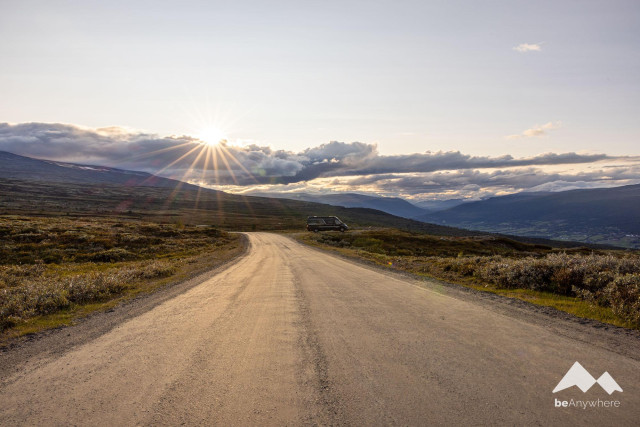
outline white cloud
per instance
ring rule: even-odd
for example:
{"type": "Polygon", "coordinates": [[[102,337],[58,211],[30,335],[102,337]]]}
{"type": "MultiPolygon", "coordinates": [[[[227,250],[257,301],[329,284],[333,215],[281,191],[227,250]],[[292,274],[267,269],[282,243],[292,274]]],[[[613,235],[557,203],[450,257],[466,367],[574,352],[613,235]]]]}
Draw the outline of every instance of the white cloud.
{"type": "Polygon", "coordinates": [[[478,170],[462,170],[419,173],[328,177],[290,184],[263,185],[251,187],[230,185],[218,188],[230,192],[261,192],[330,194],[337,192],[353,192],[373,195],[401,197],[410,200],[480,199],[526,191],[559,191],[582,188],[599,188],[635,184],[640,183],[640,164],[637,160],[627,159],[614,166],[612,170],[604,170],[608,167],[601,164],[593,170],[571,169],[555,172],[547,166],[496,169],[488,171],[478,170]]]}
{"type": "MultiPolygon", "coordinates": [[[[619,185],[640,182],[640,158],[613,157],[603,154],[545,153],[530,157],[516,158],[510,155],[496,156],[475,156],[455,151],[443,151],[396,155],[381,155],[375,145],[358,142],[347,143],[334,141],[297,152],[277,149],[248,142],[242,145],[222,144],[208,151],[197,139],[187,136],[162,137],[158,135],[119,128],[94,129],[54,123],[28,123],[11,125],[0,123],[0,151],[53,160],[117,167],[123,169],[144,171],[228,191],[243,192],[250,190],[287,192],[304,191],[326,192],[330,191],[359,192],[411,198],[443,198],[482,197],[537,188],[561,188],[579,185],[619,185]],[[213,168],[214,157],[218,166],[213,168]]],[[[539,136],[560,126],[560,122],[550,122],[525,131],[517,137],[539,136]]]]}
{"type": "Polygon", "coordinates": [[[549,122],[542,125],[537,125],[529,129],[524,130],[521,134],[517,134],[509,135],[505,138],[510,139],[527,138],[534,137],[545,136],[549,131],[560,128],[562,124],[559,120],[555,122],[549,122]]]}
{"type": "MultiPolygon", "coordinates": [[[[157,135],[114,128],[97,130],[69,125],[50,123],[28,123],[13,125],[0,123],[0,150],[44,159],[94,164],[143,171],[184,180],[197,180],[212,183],[232,183],[247,185],[302,182],[324,177],[374,175],[393,173],[420,173],[447,170],[487,169],[508,167],[574,164],[588,164],[609,158],[604,154],[546,153],[526,158],[515,158],[509,155],[497,156],[474,156],[455,151],[444,151],[396,155],[383,155],[378,152],[376,145],[359,142],[344,143],[335,141],[296,152],[274,149],[269,146],[221,144],[214,150],[224,167],[214,171],[208,168],[206,173],[200,173],[213,158],[201,154],[204,146],[195,138],[187,136],[162,137],[157,135]]],[[[559,123],[550,123],[523,132],[524,136],[536,136],[557,127],[559,123]]]]}
{"type": "Polygon", "coordinates": [[[542,47],[540,43],[535,43],[531,44],[527,43],[523,43],[516,46],[512,49],[522,53],[534,51],[541,51],[542,47]]]}

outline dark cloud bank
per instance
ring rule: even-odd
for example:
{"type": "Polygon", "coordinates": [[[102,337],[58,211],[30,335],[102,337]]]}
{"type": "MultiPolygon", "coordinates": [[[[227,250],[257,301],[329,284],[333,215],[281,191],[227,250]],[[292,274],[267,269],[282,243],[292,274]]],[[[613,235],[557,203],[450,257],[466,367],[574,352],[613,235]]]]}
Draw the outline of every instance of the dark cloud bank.
{"type": "Polygon", "coordinates": [[[187,136],[160,137],[149,133],[128,131],[120,128],[89,129],[71,125],[35,123],[14,124],[0,123],[0,150],[33,157],[88,164],[96,164],[155,173],[165,176],[212,185],[241,187],[245,186],[270,185],[276,190],[286,190],[292,187],[301,188],[315,180],[334,178],[326,184],[348,188],[352,191],[371,191],[391,195],[436,195],[447,193],[452,197],[469,196],[476,194],[517,191],[535,188],[551,190],[590,186],[612,185],[636,182],[640,179],[640,167],[636,158],[613,158],[603,154],[549,153],[527,158],[515,158],[509,155],[497,157],[471,156],[458,152],[430,152],[402,155],[379,155],[376,145],[357,142],[350,143],[332,142],[298,152],[275,150],[269,147],[253,145],[236,146],[224,144],[209,152],[197,139],[187,136]],[[544,168],[553,165],[585,165],[578,169],[604,161],[621,164],[603,169],[592,168],[587,172],[565,173],[544,172],[544,168]],[[215,160],[218,164],[217,173],[212,166],[215,160]]]}

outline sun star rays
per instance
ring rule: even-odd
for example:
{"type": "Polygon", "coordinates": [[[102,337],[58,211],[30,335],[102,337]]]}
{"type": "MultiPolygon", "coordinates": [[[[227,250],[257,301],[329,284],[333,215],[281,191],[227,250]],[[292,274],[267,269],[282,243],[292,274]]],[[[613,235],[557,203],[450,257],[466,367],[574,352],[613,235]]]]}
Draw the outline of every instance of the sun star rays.
{"type": "MultiPolygon", "coordinates": [[[[186,183],[192,183],[198,185],[195,197],[194,209],[198,209],[204,187],[214,187],[229,184],[229,180],[238,185],[247,180],[259,183],[252,172],[236,157],[237,151],[230,147],[225,133],[213,126],[208,128],[196,137],[191,137],[191,141],[186,142],[182,139],[175,139],[179,142],[174,145],[143,153],[133,155],[128,159],[148,159],[152,161],[156,158],[162,158],[166,163],[157,167],[152,174],[171,177],[178,181],[163,206],[165,210],[170,210],[173,203],[184,188],[186,183]],[[175,157],[167,162],[167,154],[175,151],[175,157]]],[[[218,216],[222,216],[224,212],[221,196],[217,193],[218,216]]],[[[152,175],[142,183],[146,184],[152,180],[152,175]]],[[[251,205],[243,198],[248,208],[252,210],[251,205]]]]}

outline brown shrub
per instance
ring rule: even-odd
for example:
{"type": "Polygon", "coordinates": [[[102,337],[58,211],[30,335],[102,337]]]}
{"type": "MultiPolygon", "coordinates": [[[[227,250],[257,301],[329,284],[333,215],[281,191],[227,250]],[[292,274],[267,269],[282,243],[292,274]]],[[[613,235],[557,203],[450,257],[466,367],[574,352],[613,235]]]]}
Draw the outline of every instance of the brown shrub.
{"type": "Polygon", "coordinates": [[[616,314],[637,326],[640,326],[640,274],[626,274],[617,276],[612,282],[607,285],[603,292],[612,308],[616,314]]]}
{"type": "Polygon", "coordinates": [[[421,257],[411,263],[408,269],[449,279],[471,277],[481,283],[490,283],[500,288],[515,289],[528,289],[578,297],[600,306],[611,307],[617,315],[635,325],[640,327],[640,258],[636,255],[588,255],[557,253],[539,257],[510,258],[501,256],[483,257],[421,257]]]}
{"type": "Polygon", "coordinates": [[[101,301],[120,294],[136,282],[141,280],[167,277],[175,273],[180,262],[156,261],[151,261],[108,271],[92,271],[84,273],[65,274],[67,270],[63,268],[56,275],[46,274],[44,269],[41,265],[31,266],[16,266],[2,269],[0,277],[4,278],[8,275],[15,278],[13,286],[0,289],[0,330],[13,325],[19,321],[38,315],[49,314],[69,307],[73,304],[84,304],[92,302],[101,301]],[[15,276],[11,276],[12,271],[19,274],[15,276]]]}

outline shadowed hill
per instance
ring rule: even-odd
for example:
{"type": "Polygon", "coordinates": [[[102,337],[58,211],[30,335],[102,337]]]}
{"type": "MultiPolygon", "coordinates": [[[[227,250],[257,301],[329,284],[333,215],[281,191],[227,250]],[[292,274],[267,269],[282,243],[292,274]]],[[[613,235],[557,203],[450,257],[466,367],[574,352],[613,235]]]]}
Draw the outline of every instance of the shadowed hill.
{"type": "Polygon", "coordinates": [[[124,170],[100,166],[84,165],[36,159],[0,151],[0,209],[5,213],[77,214],[86,215],[132,215],[167,221],[179,221],[195,224],[211,224],[229,229],[244,230],[258,229],[265,230],[298,229],[304,228],[307,215],[336,215],[354,227],[395,227],[418,232],[442,235],[468,235],[477,233],[400,218],[378,210],[362,208],[353,209],[312,202],[237,195],[200,187],[142,172],[124,170]]]}
{"type": "Polygon", "coordinates": [[[414,218],[428,212],[428,210],[418,207],[403,199],[395,197],[378,197],[367,195],[352,193],[320,194],[296,193],[254,193],[251,195],[273,198],[284,198],[294,200],[299,200],[327,204],[336,206],[369,208],[379,210],[397,216],[408,218],[414,218]]]}
{"type": "Polygon", "coordinates": [[[353,227],[394,227],[416,232],[440,235],[463,236],[483,234],[444,226],[429,224],[398,217],[376,210],[364,208],[347,208],[309,202],[237,195],[206,189],[120,186],[108,184],[100,185],[84,185],[73,183],[13,180],[0,179],[0,214],[26,214],[57,215],[61,214],[103,216],[122,215],[140,217],[160,221],[180,221],[193,224],[209,224],[236,230],[269,230],[304,229],[307,215],[336,215],[353,227]]]}
{"type": "MultiPolygon", "coordinates": [[[[86,184],[90,185],[99,184],[109,184],[129,186],[141,186],[174,188],[181,182],[175,180],[157,176],[144,172],[125,170],[101,166],[76,164],[49,160],[43,160],[22,156],[0,150],[0,178],[52,182],[86,184]]],[[[197,189],[197,187],[190,184],[182,183],[185,188],[197,189]]]]}
{"type": "Polygon", "coordinates": [[[526,193],[492,198],[487,200],[463,204],[450,209],[418,217],[419,219],[427,222],[492,232],[574,240],[597,243],[606,243],[640,248],[640,184],[610,188],[572,190],[554,193],[526,193]]]}

